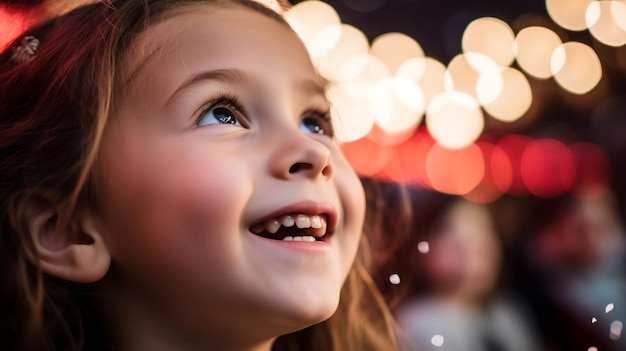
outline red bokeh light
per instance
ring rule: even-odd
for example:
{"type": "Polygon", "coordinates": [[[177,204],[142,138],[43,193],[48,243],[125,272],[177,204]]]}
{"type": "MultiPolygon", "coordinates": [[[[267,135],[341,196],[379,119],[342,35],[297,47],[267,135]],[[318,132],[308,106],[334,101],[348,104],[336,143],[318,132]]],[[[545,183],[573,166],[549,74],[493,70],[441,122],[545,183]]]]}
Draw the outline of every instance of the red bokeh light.
{"type": "Polygon", "coordinates": [[[464,196],[468,200],[478,203],[489,203],[496,200],[509,190],[512,182],[512,168],[511,163],[506,153],[499,147],[491,143],[482,141],[476,143],[482,152],[485,164],[485,172],[483,178],[474,190],[464,196]]]}
{"type": "MultiPolygon", "coordinates": [[[[532,142],[532,138],[528,136],[516,134],[512,134],[500,139],[496,145],[505,155],[508,159],[511,167],[511,182],[508,191],[509,195],[520,196],[528,195],[528,189],[522,178],[521,167],[520,168],[522,155],[527,145],[532,142]]],[[[503,182],[502,188],[506,188],[506,182],[503,182]]],[[[498,159],[506,157],[497,156],[498,159]]],[[[505,173],[509,171],[499,170],[505,173]]],[[[499,162],[506,163],[506,161],[497,161],[499,162]]],[[[505,174],[503,177],[507,177],[505,174]]]]}
{"type": "Polygon", "coordinates": [[[2,51],[18,36],[27,29],[29,22],[27,17],[22,13],[14,11],[9,11],[7,8],[0,6],[0,51],[2,51]]]}
{"type": "Polygon", "coordinates": [[[600,146],[586,142],[580,142],[569,146],[576,161],[577,169],[577,178],[572,191],[574,195],[580,198],[594,198],[602,195],[609,189],[612,178],[612,171],[611,162],[609,156],[600,146]]]}
{"type": "Polygon", "coordinates": [[[463,149],[455,150],[447,149],[436,143],[431,149],[426,162],[426,167],[430,182],[435,190],[445,193],[463,195],[468,193],[475,189],[482,180],[485,173],[485,164],[482,152],[476,144],[472,144],[463,149]]]}
{"type": "Polygon", "coordinates": [[[381,171],[387,162],[389,155],[389,149],[381,146],[366,138],[362,138],[355,141],[342,144],[341,148],[347,160],[358,174],[364,176],[372,176],[381,171]]]}
{"type": "Polygon", "coordinates": [[[531,142],[527,145],[522,155],[520,164],[522,178],[528,189],[532,194],[539,197],[548,198],[556,197],[569,191],[573,186],[576,179],[576,163],[572,152],[566,145],[559,141],[554,139],[540,139],[531,142]]]}

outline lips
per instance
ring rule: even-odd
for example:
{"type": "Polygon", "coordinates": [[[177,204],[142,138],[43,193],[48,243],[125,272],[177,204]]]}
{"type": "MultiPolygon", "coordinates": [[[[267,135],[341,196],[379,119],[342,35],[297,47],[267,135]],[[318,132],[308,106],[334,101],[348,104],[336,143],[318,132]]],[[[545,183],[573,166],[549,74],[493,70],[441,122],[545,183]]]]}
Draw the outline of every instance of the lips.
{"type": "Polygon", "coordinates": [[[329,234],[328,227],[328,218],[326,214],[318,214],[312,215],[301,213],[289,213],[265,220],[250,227],[250,231],[255,234],[263,237],[275,240],[292,241],[304,241],[308,242],[321,241],[329,234]]]}

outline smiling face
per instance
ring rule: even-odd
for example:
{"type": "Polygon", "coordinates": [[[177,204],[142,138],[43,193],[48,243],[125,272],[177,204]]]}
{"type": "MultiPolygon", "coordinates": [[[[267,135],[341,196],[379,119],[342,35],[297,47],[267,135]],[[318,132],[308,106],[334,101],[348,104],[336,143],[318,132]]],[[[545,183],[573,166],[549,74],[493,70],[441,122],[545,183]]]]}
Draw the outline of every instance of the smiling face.
{"type": "Polygon", "coordinates": [[[107,277],[122,315],[117,328],[139,340],[141,332],[152,331],[155,344],[177,344],[176,338],[197,346],[241,349],[324,320],[335,311],[341,287],[356,255],[364,214],[364,197],[360,182],[338,150],[327,113],[329,106],[319,79],[296,35],[276,19],[239,5],[187,7],[146,30],[133,47],[130,71],[135,71],[126,95],[120,100],[105,132],[95,174],[97,224],[112,257],[114,271],[107,277]]]}

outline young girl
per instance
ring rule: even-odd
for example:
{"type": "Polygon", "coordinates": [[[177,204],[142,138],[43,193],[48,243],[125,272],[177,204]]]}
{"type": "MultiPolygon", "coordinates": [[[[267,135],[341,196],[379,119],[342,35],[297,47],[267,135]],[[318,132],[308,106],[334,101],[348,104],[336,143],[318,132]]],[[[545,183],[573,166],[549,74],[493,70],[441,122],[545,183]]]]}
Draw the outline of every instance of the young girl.
{"type": "Polygon", "coordinates": [[[0,251],[2,288],[0,292],[2,350],[396,350],[390,315],[357,255],[364,218],[364,193],[358,179],[343,158],[335,141],[323,84],[314,69],[302,43],[278,14],[251,0],[122,0],[90,4],[27,31],[0,56],[0,251]]]}

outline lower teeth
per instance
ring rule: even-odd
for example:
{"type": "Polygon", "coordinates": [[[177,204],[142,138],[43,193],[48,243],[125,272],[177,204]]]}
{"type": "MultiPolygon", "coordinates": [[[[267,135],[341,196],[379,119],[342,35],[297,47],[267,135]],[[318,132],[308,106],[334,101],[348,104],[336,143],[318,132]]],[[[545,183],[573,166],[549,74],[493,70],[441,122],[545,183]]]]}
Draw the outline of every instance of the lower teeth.
{"type": "Polygon", "coordinates": [[[302,241],[313,242],[317,240],[312,236],[287,236],[283,238],[283,241],[302,241]]]}

